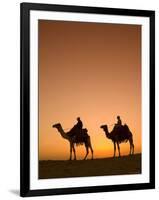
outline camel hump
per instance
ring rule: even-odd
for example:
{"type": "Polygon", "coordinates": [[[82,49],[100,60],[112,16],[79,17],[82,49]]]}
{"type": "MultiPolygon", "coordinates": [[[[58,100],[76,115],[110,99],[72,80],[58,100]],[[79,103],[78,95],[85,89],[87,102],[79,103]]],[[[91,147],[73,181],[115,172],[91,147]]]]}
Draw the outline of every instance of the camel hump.
{"type": "Polygon", "coordinates": [[[86,134],[88,133],[88,131],[85,127],[83,130],[82,128],[82,132],[86,134]]]}
{"type": "Polygon", "coordinates": [[[126,131],[130,132],[130,130],[127,124],[124,124],[123,126],[126,131]]]}
{"type": "Polygon", "coordinates": [[[130,130],[127,124],[124,124],[123,127],[129,131],[130,131],[130,130]]]}
{"type": "Polygon", "coordinates": [[[127,124],[123,124],[125,125],[123,126],[125,130],[128,134],[130,136],[132,136],[132,134],[127,124]]]}
{"type": "Polygon", "coordinates": [[[82,133],[86,136],[90,136],[88,135],[88,131],[85,127],[83,130],[82,128],[82,133]]]}

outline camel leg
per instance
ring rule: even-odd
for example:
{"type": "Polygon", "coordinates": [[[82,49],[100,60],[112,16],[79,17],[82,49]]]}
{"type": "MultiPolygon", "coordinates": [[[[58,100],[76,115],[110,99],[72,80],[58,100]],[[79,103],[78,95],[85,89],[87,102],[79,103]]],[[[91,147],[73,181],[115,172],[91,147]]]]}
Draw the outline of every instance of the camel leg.
{"type": "Polygon", "coordinates": [[[133,140],[131,139],[129,140],[130,146],[130,155],[134,154],[134,147],[133,140]]]}
{"type": "Polygon", "coordinates": [[[132,143],[129,139],[130,146],[130,150],[129,155],[131,155],[132,151],[132,143]]]}
{"type": "Polygon", "coordinates": [[[116,143],[114,141],[114,156],[115,158],[116,150],[116,143]]]}
{"type": "Polygon", "coordinates": [[[91,158],[93,161],[93,150],[90,139],[89,140],[89,145],[88,145],[90,149],[92,154],[92,158],[91,158]]]}
{"type": "Polygon", "coordinates": [[[72,144],[70,142],[70,159],[68,160],[72,160],[72,144]]]}
{"type": "Polygon", "coordinates": [[[91,145],[90,144],[90,148],[92,155],[92,161],[93,159],[93,149],[91,145]]]}
{"type": "Polygon", "coordinates": [[[132,154],[134,154],[134,148],[133,137],[132,140],[132,154]]]}
{"type": "Polygon", "coordinates": [[[120,158],[120,147],[118,141],[117,144],[119,155],[120,158]]]}
{"type": "Polygon", "coordinates": [[[89,152],[88,146],[85,145],[86,149],[86,154],[84,158],[84,161],[86,159],[89,152]]]}
{"type": "Polygon", "coordinates": [[[76,160],[76,153],[74,145],[71,147],[73,148],[74,156],[74,160],[76,160]]]}
{"type": "Polygon", "coordinates": [[[132,154],[134,154],[134,144],[132,142],[132,154]]]}

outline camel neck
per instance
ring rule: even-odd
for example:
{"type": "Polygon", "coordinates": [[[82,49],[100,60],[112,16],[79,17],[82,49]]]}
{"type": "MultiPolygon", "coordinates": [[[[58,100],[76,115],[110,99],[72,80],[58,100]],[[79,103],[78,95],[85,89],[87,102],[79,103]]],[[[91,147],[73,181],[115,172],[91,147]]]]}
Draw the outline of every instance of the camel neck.
{"type": "Polygon", "coordinates": [[[64,139],[69,139],[69,138],[65,132],[64,131],[61,125],[58,129],[59,132],[64,139]]]}
{"type": "Polygon", "coordinates": [[[111,136],[108,130],[108,127],[107,127],[104,129],[106,137],[110,139],[111,139],[111,136]]]}

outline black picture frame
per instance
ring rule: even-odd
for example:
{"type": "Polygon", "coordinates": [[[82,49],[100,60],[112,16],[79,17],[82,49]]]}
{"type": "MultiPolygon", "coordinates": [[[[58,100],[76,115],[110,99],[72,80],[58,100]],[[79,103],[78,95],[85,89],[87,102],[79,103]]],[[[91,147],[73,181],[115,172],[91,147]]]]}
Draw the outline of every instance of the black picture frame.
{"type": "Polygon", "coordinates": [[[116,8],[92,7],[77,6],[65,5],[59,5],[27,3],[21,3],[20,8],[21,14],[20,18],[21,32],[21,63],[20,61],[21,68],[21,72],[20,91],[21,95],[20,99],[21,103],[20,110],[21,110],[20,115],[20,130],[21,134],[20,145],[20,195],[23,197],[45,195],[75,194],[78,193],[91,193],[113,191],[133,190],[146,189],[151,189],[155,188],[155,11],[145,10],[118,9],[116,8]],[[85,13],[102,14],[122,16],[129,16],[148,17],[150,21],[150,38],[149,36],[150,44],[150,62],[149,64],[150,68],[150,72],[149,76],[150,80],[150,131],[149,129],[150,139],[149,143],[150,145],[150,161],[149,165],[150,173],[150,181],[147,183],[125,184],[117,185],[89,186],[85,187],[63,188],[55,189],[56,188],[48,189],[43,189],[31,190],[30,187],[30,54],[29,56],[30,50],[30,10],[43,11],[49,11],[70,12],[85,13]]]}

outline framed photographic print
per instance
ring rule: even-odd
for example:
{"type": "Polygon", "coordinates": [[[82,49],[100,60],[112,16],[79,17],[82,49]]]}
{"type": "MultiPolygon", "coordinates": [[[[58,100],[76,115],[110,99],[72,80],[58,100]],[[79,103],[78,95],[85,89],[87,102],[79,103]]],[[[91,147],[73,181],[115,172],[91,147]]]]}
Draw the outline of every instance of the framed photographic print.
{"type": "Polygon", "coordinates": [[[85,7],[81,6],[22,3],[21,8],[21,169],[20,192],[21,196],[27,196],[84,193],[128,190],[151,189],[155,187],[155,12],[147,10],[138,10],[96,7],[85,7]]]}

